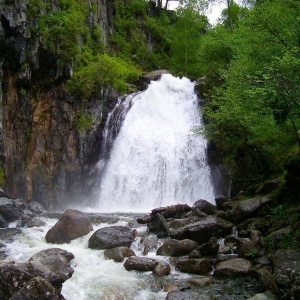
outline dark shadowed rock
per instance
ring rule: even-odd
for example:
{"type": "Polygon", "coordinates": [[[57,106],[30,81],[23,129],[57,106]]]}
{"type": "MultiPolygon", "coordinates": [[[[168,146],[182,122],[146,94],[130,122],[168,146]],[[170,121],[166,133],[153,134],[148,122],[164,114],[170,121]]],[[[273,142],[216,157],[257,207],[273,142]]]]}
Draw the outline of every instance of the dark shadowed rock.
{"type": "Polygon", "coordinates": [[[187,239],[181,240],[169,239],[165,239],[162,246],[160,246],[157,250],[157,255],[170,256],[181,256],[186,255],[190,252],[198,247],[198,244],[194,241],[187,239]]]}
{"type": "Polygon", "coordinates": [[[273,260],[274,270],[275,277],[278,284],[279,285],[285,288],[288,288],[294,285],[300,286],[300,250],[278,250],[275,255],[273,260]]]}
{"type": "Polygon", "coordinates": [[[186,239],[190,239],[195,241],[199,244],[203,244],[208,242],[212,236],[218,238],[230,234],[233,226],[231,223],[220,218],[212,217],[207,217],[207,218],[185,226],[171,232],[171,237],[179,240],[186,239]]]}
{"type": "Polygon", "coordinates": [[[33,201],[29,203],[28,206],[29,210],[31,210],[33,212],[37,214],[41,214],[45,212],[45,210],[43,206],[39,203],[35,201],[33,201]]]}
{"type": "Polygon", "coordinates": [[[158,213],[156,213],[152,218],[151,222],[147,223],[147,226],[149,230],[149,232],[156,234],[158,238],[161,238],[169,236],[170,234],[169,228],[165,218],[162,214],[158,213]]]}
{"type": "MultiPolygon", "coordinates": [[[[0,205],[0,213],[4,218],[6,221],[11,222],[18,220],[21,218],[22,212],[19,208],[13,205],[7,204],[3,205],[0,205]]],[[[10,199],[9,201],[11,201],[10,199]]]]}
{"type": "Polygon", "coordinates": [[[27,282],[33,278],[33,275],[28,272],[24,265],[20,264],[8,263],[4,263],[0,264],[0,299],[4,299],[4,300],[8,299],[21,289],[27,282]]]}
{"type": "Polygon", "coordinates": [[[59,244],[68,243],[72,240],[85,235],[89,233],[92,229],[93,231],[92,224],[87,216],[83,213],[77,210],[70,209],[65,211],[65,212],[60,218],[56,224],[48,231],[45,238],[47,243],[52,243],[59,244]]]}
{"type": "Polygon", "coordinates": [[[212,237],[207,243],[201,245],[196,249],[203,255],[213,255],[217,254],[219,249],[219,245],[218,241],[216,237],[212,237]]]}
{"type": "Polygon", "coordinates": [[[260,197],[256,198],[253,198],[245,200],[238,202],[235,208],[230,212],[233,221],[236,222],[240,222],[248,218],[255,216],[261,208],[265,207],[264,206],[272,201],[270,198],[265,197],[261,198],[260,197]]]}
{"type": "Polygon", "coordinates": [[[6,228],[8,225],[7,219],[6,221],[5,219],[0,213],[0,228],[6,228]]]}
{"type": "Polygon", "coordinates": [[[192,223],[196,221],[190,218],[184,218],[182,219],[172,219],[172,220],[167,222],[170,232],[171,231],[175,229],[175,230],[192,223]]]}
{"type": "Polygon", "coordinates": [[[122,262],[126,257],[135,256],[135,255],[134,251],[127,247],[118,247],[114,248],[108,249],[104,251],[104,255],[107,259],[111,259],[115,261],[116,262],[122,262]]]}
{"type": "Polygon", "coordinates": [[[192,208],[186,204],[178,204],[174,205],[163,207],[153,209],[151,213],[153,216],[159,213],[160,214],[164,216],[166,218],[180,218],[184,217],[186,213],[192,210],[192,208]]]}
{"type": "Polygon", "coordinates": [[[158,263],[154,260],[149,258],[142,257],[132,256],[128,258],[124,264],[125,269],[129,271],[131,270],[142,271],[152,271],[155,267],[157,264],[158,263]]]}
{"type": "Polygon", "coordinates": [[[3,229],[0,229],[0,240],[4,242],[13,242],[16,235],[20,234],[23,232],[20,229],[16,228],[7,228],[3,229]]]}
{"type": "Polygon", "coordinates": [[[263,185],[256,189],[255,193],[258,194],[267,194],[271,192],[272,192],[277,189],[279,185],[279,180],[277,179],[275,179],[264,183],[263,185]]]}
{"type": "Polygon", "coordinates": [[[113,226],[102,228],[96,231],[90,238],[88,243],[88,247],[92,249],[96,249],[103,250],[123,246],[130,247],[136,235],[136,231],[126,226],[113,226]]]}
{"type": "Polygon", "coordinates": [[[152,251],[156,249],[158,244],[158,239],[156,235],[150,235],[146,237],[145,237],[142,243],[143,247],[143,249],[142,254],[145,255],[150,251],[152,251]]]}
{"type": "Polygon", "coordinates": [[[217,209],[218,208],[209,202],[205,200],[201,199],[202,200],[199,200],[194,203],[192,208],[194,213],[197,215],[202,215],[200,214],[204,213],[208,215],[212,215],[216,213],[217,209]]]}
{"type": "Polygon", "coordinates": [[[144,90],[147,89],[148,85],[152,81],[156,81],[160,79],[163,74],[167,74],[169,72],[165,70],[155,70],[157,71],[153,71],[146,74],[141,75],[139,79],[139,86],[138,86],[140,90],[144,90]]]}
{"type": "Polygon", "coordinates": [[[215,203],[216,201],[216,206],[221,209],[224,209],[224,204],[229,201],[228,200],[226,197],[222,196],[218,196],[217,198],[216,196],[215,203]]]}
{"type": "Polygon", "coordinates": [[[27,269],[35,276],[40,276],[50,282],[53,286],[61,291],[62,285],[65,281],[71,277],[74,271],[69,263],[74,257],[74,255],[68,251],[57,248],[53,248],[44,250],[32,256],[26,264],[27,269]]]}
{"type": "Polygon", "coordinates": [[[241,258],[236,258],[234,259],[228,260],[218,263],[214,272],[214,276],[219,277],[230,277],[241,276],[245,276],[249,275],[250,270],[251,266],[251,262],[248,260],[241,258]]]}
{"type": "Polygon", "coordinates": [[[209,262],[206,258],[202,258],[198,259],[194,258],[179,258],[174,261],[175,265],[175,266],[179,271],[192,274],[204,275],[210,272],[212,268],[210,263],[209,262]]]}
{"type": "Polygon", "coordinates": [[[11,297],[10,296],[9,300],[62,300],[66,299],[60,294],[60,292],[53,287],[49,282],[44,279],[40,277],[35,277],[26,282],[26,283],[22,288],[11,297]]]}
{"type": "Polygon", "coordinates": [[[275,295],[280,296],[280,291],[276,282],[274,275],[271,273],[265,268],[261,268],[256,271],[259,281],[263,287],[265,289],[270,291],[275,295]]]}

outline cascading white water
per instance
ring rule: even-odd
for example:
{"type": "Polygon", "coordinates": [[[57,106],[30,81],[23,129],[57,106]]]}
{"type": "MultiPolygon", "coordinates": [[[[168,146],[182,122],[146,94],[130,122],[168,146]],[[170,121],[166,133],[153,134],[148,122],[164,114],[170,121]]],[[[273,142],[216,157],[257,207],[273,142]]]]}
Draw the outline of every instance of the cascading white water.
{"type": "MultiPolygon", "coordinates": [[[[118,113],[118,122],[126,116],[113,144],[108,160],[104,159],[100,160],[99,165],[102,169],[99,206],[100,211],[140,211],[147,212],[154,208],[179,203],[186,203],[191,205],[200,198],[214,203],[214,191],[211,178],[210,169],[207,163],[206,153],[207,141],[201,136],[193,134],[193,128],[202,124],[197,97],[194,91],[194,84],[186,78],[176,78],[169,74],[164,74],[159,81],[153,81],[145,91],[129,97],[115,109],[119,111],[124,110],[123,114],[118,113]]],[[[115,122],[110,117],[107,125],[104,145],[111,144],[112,136],[116,136],[116,128],[110,125],[115,122]]]]}

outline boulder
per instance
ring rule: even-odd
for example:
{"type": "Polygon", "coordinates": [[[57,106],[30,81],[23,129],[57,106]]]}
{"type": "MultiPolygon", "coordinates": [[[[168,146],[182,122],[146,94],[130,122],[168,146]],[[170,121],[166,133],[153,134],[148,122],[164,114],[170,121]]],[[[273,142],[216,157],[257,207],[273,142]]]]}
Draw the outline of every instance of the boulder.
{"type": "Polygon", "coordinates": [[[59,290],[61,290],[63,282],[64,282],[71,277],[74,271],[69,263],[74,257],[74,255],[68,251],[57,248],[51,248],[39,252],[31,257],[26,265],[27,269],[32,275],[42,277],[48,281],[56,288],[59,290]]]}
{"type": "Polygon", "coordinates": [[[142,244],[143,249],[142,253],[143,255],[147,255],[149,251],[152,251],[156,249],[158,245],[158,239],[156,235],[151,235],[147,236],[143,239],[142,244]]]}
{"type": "Polygon", "coordinates": [[[248,260],[241,258],[233,258],[235,259],[228,260],[218,263],[214,272],[214,276],[219,277],[226,277],[245,276],[249,275],[251,266],[251,262],[248,260]]]}
{"type": "Polygon", "coordinates": [[[187,284],[188,283],[195,286],[199,286],[203,287],[204,286],[208,286],[212,284],[212,278],[210,277],[197,277],[195,278],[191,278],[187,280],[187,284]]]}
{"type": "MultiPolygon", "coordinates": [[[[21,210],[17,207],[13,205],[7,204],[3,205],[0,205],[0,213],[6,221],[11,222],[15,221],[20,219],[22,214],[22,210],[21,210]]],[[[12,200],[7,200],[10,201],[12,200]]]]}
{"type": "Polygon", "coordinates": [[[194,203],[192,208],[194,213],[201,216],[202,213],[204,213],[208,215],[212,215],[216,213],[217,209],[217,207],[209,202],[201,199],[202,200],[199,200],[194,203]]]}
{"type": "Polygon", "coordinates": [[[114,248],[122,246],[130,247],[132,243],[136,236],[136,231],[127,226],[111,226],[109,227],[101,228],[94,233],[90,238],[88,242],[88,247],[92,249],[97,249],[102,250],[114,248]]]}
{"type": "Polygon", "coordinates": [[[194,258],[179,258],[174,261],[175,265],[175,267],[180,271],[186,273],[202,275],[204,275],[210,272],[212,268],[210,263],[209,262],[206,258],[202,258],[198,259],[194,258]]]}
{"type": "Polygon", "coordinates": [[[271,291],[274,295],[280,296],[280,291],[276,282],[274,275],[271,273],[265,268],[261,268],[256,271],[258,279],[264,289],[267,290],[271,291]]]}
{"type": "Polygon", "coordinates": [[[192,210],[192,208],[186,204],[175,204],[177,205],[173,205],[164,207],[156,208],[151,211],[151,215],[155,216],[158,213],[162,215],[166,218],[180,218],[184,217],[186,213],[192,210]]]}
{"type": "Polygon", "coordinates": [[[20,290],[22,288],[23,288],[26,283],[34,277],[26,268],[23,264],[6,263],[2,263],[1,265],[0,263],[0,299],[7,300],[20,290]]]}
{"type": "Polygon", "coordinates": [[[258,194],[267,194],[272,192],[279,188],[279,180],[277,179],[276,179],[266,182],[255,190],[255,193],[258,194]]]}
{"type": "Polygon", "coordinates": [[[259,197],[255,198],[252,198],[238,202],[236,206],[230,212],[233,222],[238,222],[236,223],[243,221],[248,218],[255,216],[261,208],[265,207],[264,206],[272,201],[270,198],[264,197],[261,198],[259,197]]]}
{"type": "Polygon", "coordinates": [[[107,259],[111,259],[115,261],[116,262],[122,262],[126,257],[135,256],[135,255],[134,251],[127,247],[118,247],[114,248],[108,249],[104,251],[104,255],[107,259]]]}
{"type": "Polygon", "coordinates": [[[292,232],[292,230],[290,226],[288,226],[283,228],[282,228],[273,232],[266,237],[264,241],[271,241],[272,245],[272,248],[276,248],[275,249],[279,248],[279,245],[282,240],[287,236],[291,236],[290,235],[292,232]]]}
{"type": "Polygon", "coordinates": [[[61,244],[65,243],[69,243],[70,241],[85,235],[89,233],[92,229],[93,231],[92,224],[87,216],[83,213],[77,210],[70,209],[65,211],[65,213],[60,217],[58,221],[47,233],[45,238],[47,243],[61,244]]]}
{"type": "Polygon", "coordinates": [[[294,285],[295,286],[300,286],[300,250],[278,250],[275,254],[273,261],[273,267],[276,280],[279,286],[285,288],[289,288],[294,285]]]}
{"type": "Polygon", "coordinates": [[[194,241],[188,239],[180,240],[170,239],[166,239],[163,241],[163,245],[159,247],[157,251],[157,255],[168,256],[179,256],[188,255],[189,253],[190,252],[198,247],[198,244],[194,241]]]}
{"type": "Polygon", "coordinates": [[[183,239],[190,239],[195,241],[200,245],[208,242],[212,236],[218,238],[230,234],[233,226],[231,223],[220,218],[214,217],[208,217],[204,219],[185,226],[171,232],[171,238],[182,240],[183,239]]]}
{"type": "Polygon", "coordinates": [[[216,237],[212,237],[207,243],[201,245],[196,249],[199,250],[202,255],[215,255],[217,254],[219,250],[219,246],[220,246],[216,237]]]}
{"type": "Polygon", "coordinates": [[[9,263],[2,263],[0,266],[0,299],[7,300],[27,300],[37,300],[41,299],[50,300],[62,300],[64,299],[59,290],[55,289],[46,279],[36,275],[32,271],[28,263],[21,264],[9,263]]]}
{"type": "Polygon", "coordinates": [[[144,271],[142,272],[148,271],[152,271],[155,267],[157,264],[157,262],[153,259],[143,257],[131,256],[125,261],[124,266],[126,270],[131,271],[129,270],[144,271]]]}
{"type": "Polygon", "coordinates": [[[159,276],[165,276],[170,274],[171,270],[170,266],[167,262],[159,260],[156,260],[157,264],[156,265],[152,271],[153,274],[159,276]]]}
{"type": "Polygon", "coordinates": [[[161,238],[166,237],[170,235],[169,228],[164,216],[162,214],[158,213],[156,213],[152,218],[151,222],[147,223],[147,226],[149,230],[149,232],[156,234],[158,238],[161,238]]]}
{"type": "Polygon", "coordinates": [[[181,219],[172,219],[172,220],[167,222],[168,226],[170,231],[178,229],[181,227],[185,226],[194,222],[194,220],[190,218],[185,218],[181,219]]]}
{"type": "Polygon", "coordinates": [[[41,300],[39,299],[48,300],[64,300],[65,298],[61,295],[59,291],[54,288],[49,282],[44,279],[40,277],[35,277],[31,279],[30,279],[25,285],[11,297],[10,296],[9,300],[41,300]]]}
{"type": "Polygon", "coordinates": [[[224,209],[224,204],[229,201],[228,200],[226,197],[222,196],[218,196],[217,198],[216,196],[215,203],[216,201],[216,206],[221,209],[224,209]]]}
{"type": "Polygon", "coordinates": [[[39,203],[35,201],[33,201],[29,203],[28,206],[29,210],[30,210],[36,214],[41,214],[45,212],[46,212],[46,211],[43,206],[39,203]]]}

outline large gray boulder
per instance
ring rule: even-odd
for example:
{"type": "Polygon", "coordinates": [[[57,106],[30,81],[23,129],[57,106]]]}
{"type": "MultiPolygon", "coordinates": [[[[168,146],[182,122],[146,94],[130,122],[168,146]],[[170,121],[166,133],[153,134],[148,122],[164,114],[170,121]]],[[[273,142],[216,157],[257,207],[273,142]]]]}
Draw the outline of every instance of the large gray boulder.
{"type": "Polygon", "coordinates": [[[212,267],[208,260],[205,258],[199,258],[201,259],[193,258],[179,258],[174,261],[175,265],[175,266],[179,271],[192,274],[204,275],[207,274],[211,271],[212,267]]]}
{"type": "Polygon", "coordinates": [[[28,269],[32,275],[42,277],[52,284],[56,289],[61,290],[62,285],[65,281],[71,277],[74,271],[69,263],[74,257],[74,255],[68,251],[57,248],[51,248],[39,252],[31,257],[26,265],[27,271],[28,269]]]}
{"type": "Polygon", "coordinates": [[[247,218],[249,218],[255,216],[261,208],[265,207],[264,206],[272,201],[270,198],[264,197],[256,197],[258,198],[253,198],[245,200],[238,202],[236,206],[231,210],[230,214],[233,221],[234,222],[238,222],[236,223],[243,221],[247,218]]]}
{"type": "Polygon", "coordinates": [[[227,277],[246,276],[250,274],[251,265],[251,261],[241,258],[237,258],[229,260],[228,260],[218,263],[214,272],[214,276],[219,277],[227,277]]]}
{"type": "MultiPolygon", "coordinates": [[[[39,299],[48,300],[64,300],[65,298],[61,295],[59,291],[54,288],[48,281],[40,277],[34,277],[28,281],[23,287],[9,298],[9,300],[41,300],[39,299]]],[[[0,298],[4,300],[6,298],[0,298]]]]}
{"type": "Polygon", "coordinates": [[[208,242],[212,236],[217,238],[231,234],[233,224],[220,218],[214,217],[207,217],[207,218],[187,225],[171,232],[171,236],[172,238],[181,240],[186,239],[190,239],[196,242],[201,245],[208,242]]]}
{"type": "Polygon", "coordinates": [[[61,244],[65,243],[69,243],[70,241],[85,235],[89,233],[89,232],[93,230],[92,225],[87,215],[77,210],[70,209],[65,211],[63,215],[59,218],[58,222],[48,231],[45,238],[47,243],[61,244]]]}
{"type": "Polygon", "coordinates": [[[162,246],[160,246],[157,250],[157,255],[168,256],[179,256],[188,255],[188,254],[199,246],[196,242],[188,239],[181,240],[169,239],[165,239],[162,246]]]}
{"type": "Polygon", "coordinates": [[[88,247],[92,249],[96,249],[103,250],[123,246],[130,247],[136,236],[136,230],[132,229],[127,226],[111,226],[109,227],[101,228],[94,233],[90,238],[88,242],[88,247]]]}

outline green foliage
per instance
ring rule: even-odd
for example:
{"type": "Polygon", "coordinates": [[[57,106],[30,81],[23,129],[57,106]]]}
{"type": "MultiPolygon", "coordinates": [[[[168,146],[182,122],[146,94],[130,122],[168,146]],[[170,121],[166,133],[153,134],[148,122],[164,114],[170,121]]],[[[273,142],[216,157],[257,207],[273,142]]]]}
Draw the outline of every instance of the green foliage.
{"type": "Polygon", "coordinates": [[[3,168],[0,168],[0,187],[3,188],[5,183],[4,172],[3,168]]]}
{"type": "Polygon", "coordinates": [[[285,156],[299,144],[300,108],[299,86],[300,70],[299,65],[300,51],[299,46],[300,22],[299,16],[300,6],[297,1],[290,0],[263,1],[244,15],[237,28],[228,35],[227,41],[233,41],[229,63],[221,71],[217,71],[222,77],[220,82],[222,86],[216,86],[204,111],[205,115],[210,121],[206,128],[206,133],[209,138],[217,142],[221,149],[235,159],[242,149],[249,149],[253,152],[260,153],[263,159],[271,170],[281,169],[285,156]]]}
{"type": "Polygon", "coordinates": [[[61,0],[60,5],[64,8],[61,10],[52,12],[39,19],[40,33],[42,37],[42,44],[45,49],[57,55],[59,59],[62,63],[68,63],[74,61],[80,53],[80,48],[78,43],[78,39],[83,39],[88,33],[88,29],[85,23],[87,12],[87,5],[85,1],[71,0],[61,0]]]}
{"type": "Polygon", "coordinates": [[[84,112],[84,110],[80,110],[78,113],[78,115],[76,125],[76,129],[79,131],[84,131],[89,129],[93,125],[93,121],[92,117],[84,112]]]}
{"type": "Polygon", "coordinates": [[[86,59],[88,63],[77,70],[69,81],[68,84],[68,88],[73,92],[80,92],[83,96],[88,97],[95,93],[100,91],[103,85],[111,85],[117,90],[121,93],[125,93],[127,90],[127,83],[132,83],[137,79],[140,74],[140,71],[130,63],[129,63],[118,57],[112,57],[108,55],[104,54],[105,55],[99,55],[96,57],[91,56],[86,59]],[[92,59],[92,61],[88,60],[92,59]]]}

